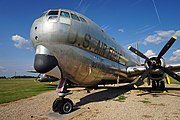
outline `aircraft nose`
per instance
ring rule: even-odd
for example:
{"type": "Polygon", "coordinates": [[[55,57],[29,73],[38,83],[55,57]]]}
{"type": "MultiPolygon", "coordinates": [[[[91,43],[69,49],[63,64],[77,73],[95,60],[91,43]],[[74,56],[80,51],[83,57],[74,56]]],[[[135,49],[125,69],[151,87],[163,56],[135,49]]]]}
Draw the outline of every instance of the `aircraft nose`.
{"type": "Polygon", "coordinates": [[[57,66],[57,61],[55,57],[53,56],[41,54],[36,54],[35,56],[34,67],[36,71],[40,73],[44,73],[48,72],[53,69],[53,68],[57,66]]]}
{"type": "Polygon", "coordinates": [[[53,69],[54,68],[58,65],[58,62],[56,58],[52,55],[51,56],[48,50],[48,49],[41,45],[39,45],[38,47],[37,45],[36,52],[34,63],[34,67],[37,72],[42,73],[46,73],[53,69]]]}

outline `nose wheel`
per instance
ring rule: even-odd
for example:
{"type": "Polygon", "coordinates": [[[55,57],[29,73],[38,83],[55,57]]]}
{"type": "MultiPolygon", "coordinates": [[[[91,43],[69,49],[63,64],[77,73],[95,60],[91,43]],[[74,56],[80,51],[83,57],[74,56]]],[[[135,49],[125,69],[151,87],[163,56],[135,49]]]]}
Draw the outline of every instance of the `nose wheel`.
{"type": "Polygon", "coordinates": [[[70,113],[73,109],[73,103],[70,99],[66,98],[57,98],[54,102],[52,108],[54,112],[59,112],[61,114],[66,114],[70,113]]]}
{"type": "Polygon", "coordinates": [[[59,98],[56,98],[54,102],[53,101],[52,110],[55,112],[59,112],[61,114],[66,114],[70,113],[73,109],[73,103],[70,99],[66,98],[63,98],[66,96],[73,93],[71,93],[71,92],[67,90],[66,85],[66,81],[65,79],[61,79],[59,82],[57,89],[57,91],[59,98]]]}

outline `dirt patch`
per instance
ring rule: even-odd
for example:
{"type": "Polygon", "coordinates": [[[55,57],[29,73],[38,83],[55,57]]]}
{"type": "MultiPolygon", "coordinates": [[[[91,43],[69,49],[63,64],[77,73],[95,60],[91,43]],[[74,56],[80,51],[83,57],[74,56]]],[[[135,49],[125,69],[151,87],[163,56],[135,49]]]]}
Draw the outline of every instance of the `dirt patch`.
{"type": "MultiPolygon", "coordinates": [[[[75,106],[75,110],[71,113],[66,115],[62,115],[55,113],[51,110],[52,104],[57,96],[56,91],[44,93],[27,99],[24,99],[14,102],[3,104],[0,105],[0,120],[25,120],[23,119],[30,120],[71,120],[92,120],[115,119],[124,119],[122,120],[139,119],[180,119],[180,89],[179,91],[180,85],[174,85],[177,87],[169,86],[174,89],[166,93],[150,93],[142,89],[138,90],[131,89],[128,85],[123,86],[113,86],[101,87],[96,90],[91,90],[89,94],[87,91],[81,88],[77,88],[73,89],[73,94],[68,96],[73,102],[75,106]],[[117,99],[121,101],[121,100],[124,102],[116,102],[117,99]]],[[[149,88],[145,86],[141,87],[147,89],[149,88]]]]}

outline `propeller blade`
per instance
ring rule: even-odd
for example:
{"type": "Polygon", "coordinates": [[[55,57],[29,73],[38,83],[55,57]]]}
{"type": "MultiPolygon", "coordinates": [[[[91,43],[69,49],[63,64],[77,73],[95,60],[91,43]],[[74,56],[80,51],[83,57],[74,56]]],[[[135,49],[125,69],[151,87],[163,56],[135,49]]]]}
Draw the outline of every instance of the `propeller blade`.
{"type": "Polygon", "coordinates": [[[131,46],[129,46],[128,49],[134,53],[142,58],[143,58],[148,61],[149,61],[149,58],[147,57],[142,53],[136,49],[131,46]]]}
{"type": "Polygon", "coordinates": [[[37,81],[40,77],[41,73],[39,73],[39,74],[36,78],[37,81]]]}
{"type": "Polygon", "coordinates": [[[32,71],[28,71],[26,72],[33,73],[39,73],[34,70],[30,70],[32,71]]]}
{"type": "Polygon", "coordinates": [[[166,68],[161,66],[158,67],[170,76],[176,80],[180,82],[180,76],[166,68]]]}
{"type": "Polygon", "coordinates": [[[159,59],[165,54],[175,41],[177,38],[176,36],[172,36],[171,38],[166,44],[160,52],[157,58],[157,60],[161,60],[159,59]]]}
{"type": "Polygon", "coordinates": [[[150,71],[150,69],[147,69],[141,76],[134,85],[134,86],[136,89],[138,85],[139,87],[145,78],[146,78],[150,71]]]}

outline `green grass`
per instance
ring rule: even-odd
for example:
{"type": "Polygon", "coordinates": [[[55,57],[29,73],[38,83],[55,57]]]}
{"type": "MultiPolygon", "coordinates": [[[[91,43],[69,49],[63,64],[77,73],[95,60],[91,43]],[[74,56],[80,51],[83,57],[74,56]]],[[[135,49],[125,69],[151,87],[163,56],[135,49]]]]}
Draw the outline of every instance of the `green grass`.
{"type": "Polygon", "coordinates": [[[139,102],[146,103],[144,104],[151,103],[149,100],[149,98],[144,98],[144,100],[137,101],[139,102]]]}
{"type": "Polygon", "coordinates": [[[173,78],[171,77],[170,76],[171,82],[171,84],[180,84],[180,82],[179,82],[173,78]]]}
{"type": "Polygon", "coordinates": [[[115,101],[124,102],[125,102],[125,101],[127,97],[123,95],[119,96],[117,96],[119,97],[115,99],[115,101]]]}
{"type": "Polygon", "coordinates": [[[0,104],[5,103],[11,102],[14,101],[21,99],[30,97],[44,92],[50,90],[55,90],[56,86],[56,84],[54,85],[49,85],[49,83],[34,82],[34,79],[30,79],[30,78],[28,79],[0,79],[0,104]]]}

